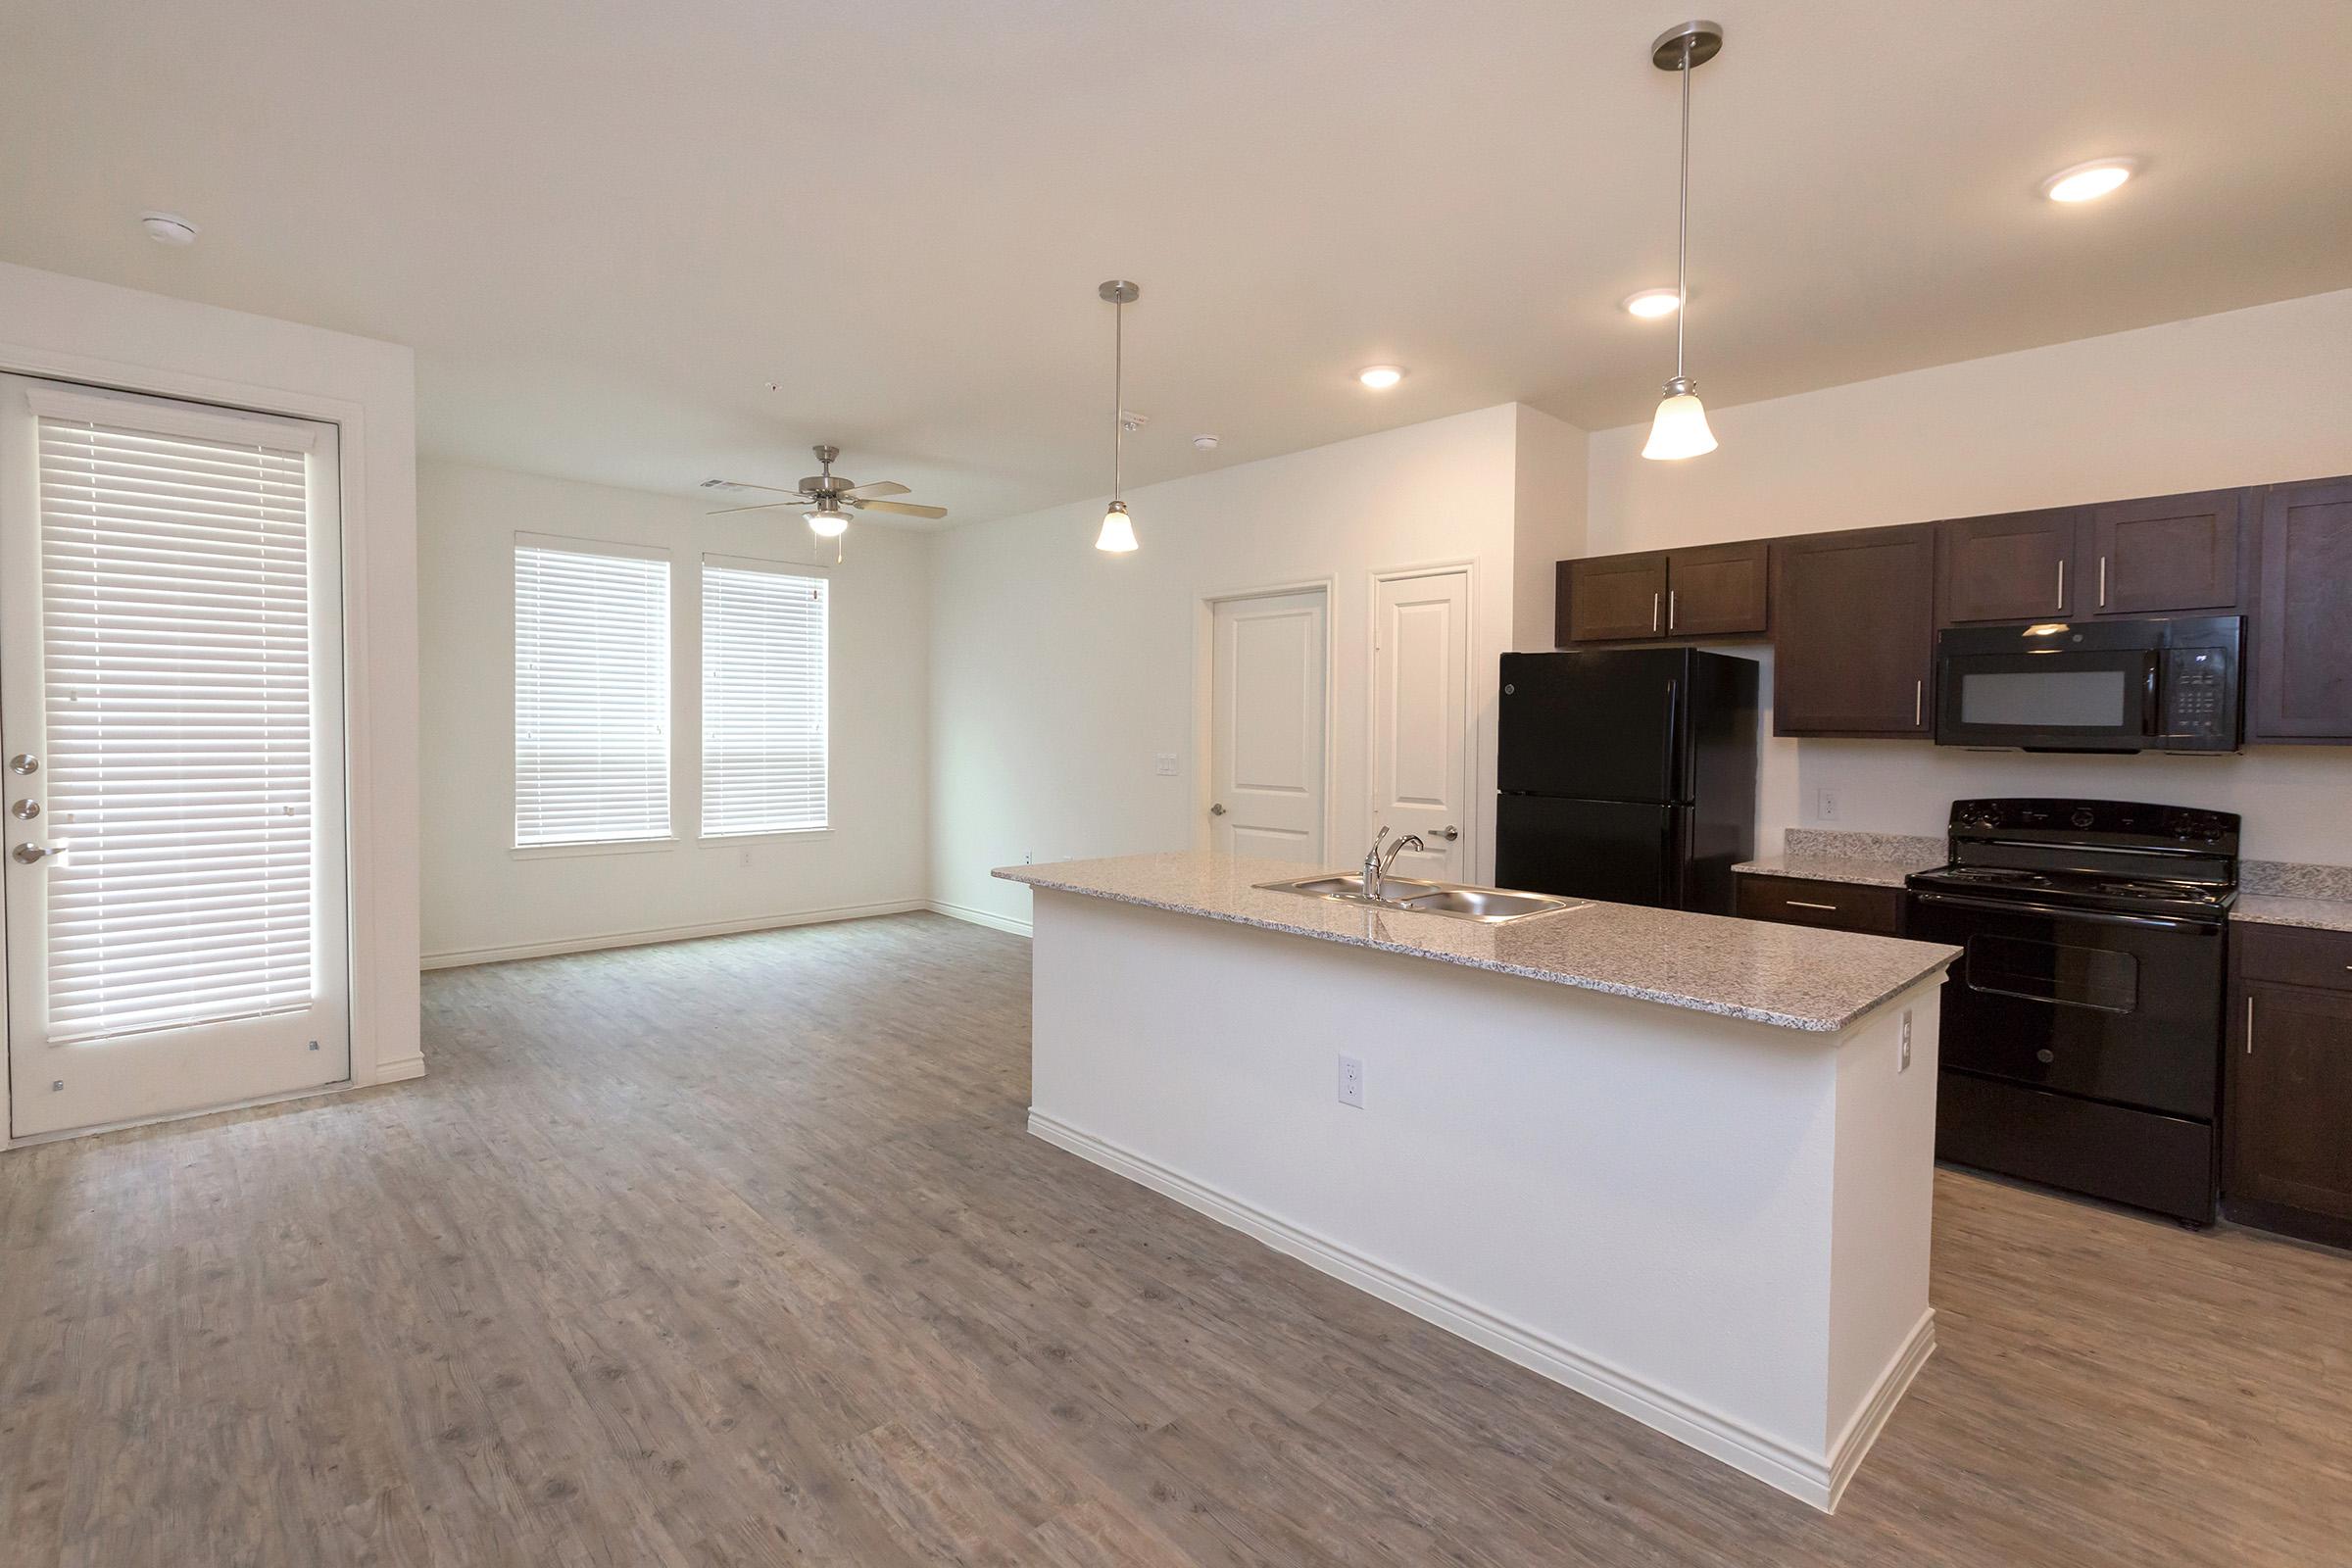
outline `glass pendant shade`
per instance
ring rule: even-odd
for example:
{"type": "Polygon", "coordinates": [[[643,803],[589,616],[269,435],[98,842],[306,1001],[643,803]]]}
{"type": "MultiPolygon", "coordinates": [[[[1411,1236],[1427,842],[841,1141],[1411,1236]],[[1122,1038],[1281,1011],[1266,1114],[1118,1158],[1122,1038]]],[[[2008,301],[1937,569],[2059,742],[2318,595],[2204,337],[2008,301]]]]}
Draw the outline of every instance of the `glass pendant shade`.
{"type": "Polygon", "coordinates": [[[839,537],[845,533],[848,525],[848,517],[845,512],[818,510],[807,513],[805,516],[813,533],[820,537],[839,537]]]}
{"type": "Polygon", "coordinates": [[[1138,541],[1124,502],[1113,502],[1104,514],[1096,545],[1096,549],[1108,553],[1128,553],[1138,550],[1138,541]]]}
{"type": "Polygon", "coordinates": [[[1714,452],[1718,444],[1708,424],[1702,403],[1688,383],[1669,384],[1668,394],[1658,406],[1649,437],[1641,455],[1651,460],[1680,460],[1714,452]]]}

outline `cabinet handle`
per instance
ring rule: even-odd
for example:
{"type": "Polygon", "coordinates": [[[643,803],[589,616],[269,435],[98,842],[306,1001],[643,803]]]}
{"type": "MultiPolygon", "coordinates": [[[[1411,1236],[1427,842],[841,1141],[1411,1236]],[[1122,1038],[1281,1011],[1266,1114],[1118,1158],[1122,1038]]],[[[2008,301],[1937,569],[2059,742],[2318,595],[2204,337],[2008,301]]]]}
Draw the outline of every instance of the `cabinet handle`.
{"type": "Polygon", "coordinates": [[[1668,592],[1667,605],[1667,628],[1670,632],[1675,629],[1677,618],[1677,596],[1676,591],[1670,588],[1668,592]]]}
{"type": "Polygon", "coordinates": [[[2245,1054],[2251,1055],[2254,1048],[2254,1024],[2255,999],[2250,993],[2246,1001],[2245,1054]]]}
{"type": "Polygon", "coordinates": [[[2062,557],[2057,564],[2057,588],[2056,609],[2063,612],[2066,594],[2065,586],[2066,572],[2066,562],[2062,557]]]}
{"type": "Polygon", "coordinates": [[[1914,726],[1918,727],[1923,724],[1924,705],[1924,679],[1915,681],[1915,694],[1914,726]]]}
{"type": "Polygon", "coordinates": [[[1661,596],[1653,590],[1653,612],[1652,625],[1653,633],[1660,629],[1660,606],[1661,596]]]}
{"type": "Polygon", "coordinates": [[[1786,906],[1798,907],[1835,912],[1838,911],[1840,906],[1791,899],[1784,900],[1786,906]]]}
{"type": "Polygon", "coordinates": [[[2101,609],[2106,608],[2108,599],[2107,586],[2108,557],[2102,555],[2099,562],[2098,590],[2098,604],[2101,609]]]}

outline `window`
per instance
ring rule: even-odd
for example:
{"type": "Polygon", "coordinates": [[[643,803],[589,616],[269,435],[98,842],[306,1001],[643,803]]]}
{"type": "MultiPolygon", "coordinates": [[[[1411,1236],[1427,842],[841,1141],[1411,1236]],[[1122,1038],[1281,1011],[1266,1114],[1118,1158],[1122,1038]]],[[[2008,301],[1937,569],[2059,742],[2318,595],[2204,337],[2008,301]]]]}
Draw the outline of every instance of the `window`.
{"type": "Polygon", "coordinates": [[[703,569],[703,833],[711,836],[816,830],[827,826],[827,583],[760,563],[706,558],[703,569]]]}
{"type": "Polygon", "coordinates": [[[515,547],[515,845],[520,847],[661,840],[669,836],[669,566],[665,551],[520,536],[515,547]]]}

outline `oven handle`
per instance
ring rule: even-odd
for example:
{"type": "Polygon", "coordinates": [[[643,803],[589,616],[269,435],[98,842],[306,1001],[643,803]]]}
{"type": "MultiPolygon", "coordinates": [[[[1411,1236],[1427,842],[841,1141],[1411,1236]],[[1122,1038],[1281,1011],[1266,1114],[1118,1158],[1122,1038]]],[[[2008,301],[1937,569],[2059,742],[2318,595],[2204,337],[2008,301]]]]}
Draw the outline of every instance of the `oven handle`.
{"type": "Polygon", "coordinates": [[[1912,889],[1912,897],[1927,904],[1992,912],[2055,916],[2104,924],[2112,924],[2221,935],[2222,924],[2173,918],[2082,909],[2034,902],[1971,898],[1912,889]]]}

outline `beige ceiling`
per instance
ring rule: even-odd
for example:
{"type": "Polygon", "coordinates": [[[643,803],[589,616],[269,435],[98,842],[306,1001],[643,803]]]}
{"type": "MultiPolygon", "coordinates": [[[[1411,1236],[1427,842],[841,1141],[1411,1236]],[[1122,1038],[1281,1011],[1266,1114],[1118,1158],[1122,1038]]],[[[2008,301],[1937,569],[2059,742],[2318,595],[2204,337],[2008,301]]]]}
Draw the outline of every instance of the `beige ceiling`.
{"type": "MultiPolygon", "coordinates": [[[[1114,274],[1143,282],[1129,324],[1132,480],[1166,478],[1517,397],[1591,428],[1642,418],[1671,364],[1672,324],[1633,322],[1615,301],[1672,277],[1676,88],[1645,48],[1685,8],[1646,0],[6,0],[0,52],[0,258],[414,344],[428,452],[647,488],[683,491],[710,474],[790,482],[813,440],[839,441],[853,477],[899,477],[965,521],[1106,490],[1110,319],[1094,287],[1114,274]],[[193,250],[159,248],[134,226],[144,207],[178,209],[205,227],[193,250]],[[1396,393],[1366,394],[1350,372],[1389,360],[1412,369],[1396,393]]],[[[1722,0],[1729,48],[1694,80],[1691,371],[1720,405],[2352,284],[2352,4],[2320,0],[1722,0]],[[2066,210],[2036,198],[2037,180],[2062,165],[2119,152],[2146,160],[2145,175],[2108,202],[2066,210]]]]}

